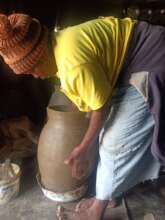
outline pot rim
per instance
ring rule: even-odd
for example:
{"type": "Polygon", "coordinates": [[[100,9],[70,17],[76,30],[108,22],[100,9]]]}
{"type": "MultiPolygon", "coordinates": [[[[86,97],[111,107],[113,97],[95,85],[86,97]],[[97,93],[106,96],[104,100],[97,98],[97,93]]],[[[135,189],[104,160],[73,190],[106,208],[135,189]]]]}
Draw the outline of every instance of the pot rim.
{"type": "Polygon", "coordinates": [[[66,113],[64,114],[69,113],[71,113],[74,114],[72,113],[77,114],[86,114],[86,112],[82,112],[77,109],[73,108],[72,106],[66,105],[52,105],[47,107],[47,111],[53,111],[61,113],[66,113]]]}

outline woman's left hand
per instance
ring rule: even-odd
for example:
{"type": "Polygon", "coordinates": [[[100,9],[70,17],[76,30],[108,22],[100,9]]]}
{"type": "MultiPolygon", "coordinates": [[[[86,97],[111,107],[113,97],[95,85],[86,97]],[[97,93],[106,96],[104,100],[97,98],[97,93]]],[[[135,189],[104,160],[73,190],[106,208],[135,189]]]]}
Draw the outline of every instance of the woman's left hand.
{"type": "Polygon", "coordinates": [[[86,173],[87,168],[88,166],[87,155],[87,151],[82,148],[83,147],[77,146],[71,153],[68,158],[63,162],[71,167],[72,177],[79,179],[81,179],[86,173]]]}

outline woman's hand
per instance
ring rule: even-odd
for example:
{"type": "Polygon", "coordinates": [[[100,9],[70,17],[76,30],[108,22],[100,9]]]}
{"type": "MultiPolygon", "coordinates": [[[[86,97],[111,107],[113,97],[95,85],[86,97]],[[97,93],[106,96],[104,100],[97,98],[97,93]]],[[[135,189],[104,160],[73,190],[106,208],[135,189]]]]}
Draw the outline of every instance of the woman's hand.
{"type": "Polygon", "coordinates": [[[87,168],[88,166],[87,155],[87,151],[83,148],[79,146],[77,146],[71,153],[68,158],[64,161],[64,163],[70,166],[72,171],[71,170],[72,174],[72,177],[79,179],[81,179],[86,173],[87,168]]]}
{"type": "Polygon", "coordinates": [[[85,171],[87,170],[88,164],[87,157],[87,153],[91,144],[93,140],[96,136],[98,132],[101,128],[104,120],[105,110],[106,104],[105,106],[97,110],[91,112],[90,115],[90,121],[89,126],[80,144],[72,151],[70,155],[64,162],[66,164],[70,166],[72,170],[72,176],[78,179],[82,178],[86,173],[85,171]]]}

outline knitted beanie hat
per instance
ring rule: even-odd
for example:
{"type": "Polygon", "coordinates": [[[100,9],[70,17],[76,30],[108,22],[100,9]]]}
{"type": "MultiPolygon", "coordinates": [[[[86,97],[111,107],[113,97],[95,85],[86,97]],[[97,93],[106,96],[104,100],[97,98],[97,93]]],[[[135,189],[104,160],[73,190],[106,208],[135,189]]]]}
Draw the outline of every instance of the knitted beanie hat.
{"type": "Polygon", "coordinates": [[[9,16],[3,15],[5,14],[0,14],[0,54],[13,71],[18,74],[26,73],[32,69],[42,56],[47,46],[48,34],[47,28],[45,26],[41,26],[40,22],[36,19],[33,18],[28,15],[24,14],[12,14],[9,16]]]}

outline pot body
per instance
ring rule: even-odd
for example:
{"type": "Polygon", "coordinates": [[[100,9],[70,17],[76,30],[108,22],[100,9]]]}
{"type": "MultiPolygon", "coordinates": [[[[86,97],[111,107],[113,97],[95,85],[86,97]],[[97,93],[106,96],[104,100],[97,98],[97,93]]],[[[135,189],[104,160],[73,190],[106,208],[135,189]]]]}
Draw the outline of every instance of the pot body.
{"type": "Polygon", "coordinates": [[[62,193],[72,191],[79,187],[83,184],[88,181],[88,178],[92,171],[95,166],[96,158],[96,150],[94,147],[90,149],[87,166],[85,171],[85,175],[83,175],[82,179],[78,180],[71,176],[71,168],[64,164],[64,160],[69,156],[72,151],[81,141],[88,127],[89,121],[85,113],[77,111],[72,110],[67,106],[54,106],[52,107],[48,107],[47,111],[48,115],[48,120],[44,127],[42,131],[39,139],[38,152],[38,161],[40,177],[41,184],[47,189],[53,192],[58,193],[62,193]]]}

